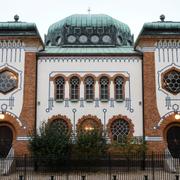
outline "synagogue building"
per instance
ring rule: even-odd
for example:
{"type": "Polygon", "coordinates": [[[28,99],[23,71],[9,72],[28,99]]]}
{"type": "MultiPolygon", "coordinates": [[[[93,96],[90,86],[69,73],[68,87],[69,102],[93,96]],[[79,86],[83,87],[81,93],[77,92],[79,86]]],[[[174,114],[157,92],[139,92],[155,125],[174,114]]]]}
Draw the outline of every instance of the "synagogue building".
{"type": "Polygon", "coordinates": [[[27,146],[30,132],[34,129],[38,130],[43,122],[57,123],[66,131],[71,133],[73,138],[76,134],[77,130],[82,129],[89,131],[97,128],[106,132],[108,144],[114,141],[121,143],[123,137],[128,136],[146,140],[149,151],[163,152],[167,149],[173,154],[177,153],[180,149],[180,22],[166,21],[164,15],[160,15],[160,20],[156,22],[145,23],[135,41],[128,25],[107,15],[101,14],[74,14],[50,25],[44,40],[42,40],[35,24],[20,21],[17,15],[14,17],[14,21],[0,22],[0,148],[0,157],[7,156],[11,150],[17,155],[27,154],[29,150],[27,146]]]}

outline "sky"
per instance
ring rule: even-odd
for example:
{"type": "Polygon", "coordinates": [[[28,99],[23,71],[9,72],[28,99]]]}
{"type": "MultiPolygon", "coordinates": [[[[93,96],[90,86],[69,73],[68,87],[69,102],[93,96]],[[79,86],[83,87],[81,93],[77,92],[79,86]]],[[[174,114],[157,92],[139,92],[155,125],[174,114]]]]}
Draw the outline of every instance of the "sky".
{"type": "Polygon", "coordinates": [[[159,21],[159,16],[164,13],[167,21],[180,21],[180,0],[118,0],[28,0],[0,0],[1,9],[0,12],[0,22],[9,21],[14,21],[14,15],[18,14],[20,18],[19,21],[32,22],[36,23],[38,29],[40,33],[43,40],[44,40],[44,34],[47,34],[48,28],[50,25],[64,18],[73,14],[88,14],[88,8],[92,9],[91,10],[91,14],[106,14],[112,17],[117,19],[122,22],[126,23],[130,27],[132,35],[133,33],[136,39],[144,23],[147,22],[159,21]]]}

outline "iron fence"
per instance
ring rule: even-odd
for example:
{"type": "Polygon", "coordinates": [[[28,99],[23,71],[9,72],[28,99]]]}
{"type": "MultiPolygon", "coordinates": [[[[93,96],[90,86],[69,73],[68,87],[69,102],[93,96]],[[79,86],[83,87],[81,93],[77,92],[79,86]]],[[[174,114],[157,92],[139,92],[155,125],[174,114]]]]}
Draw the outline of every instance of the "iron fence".
{"type": "Polygon", "coordinates": [[[124,154],[113,156],[108,155],[103,157],[97,158],[69,158],[71,157],[63,158],[59,158],[54,157],[46,158],[37,158],[25,156],[23,157],[16,157],[5,159],[0,159],[0,180],[179,180],[180,166],[180,158],[172,158],[165,154],[153,154],[132,154],[130,155],[124,154]]]}

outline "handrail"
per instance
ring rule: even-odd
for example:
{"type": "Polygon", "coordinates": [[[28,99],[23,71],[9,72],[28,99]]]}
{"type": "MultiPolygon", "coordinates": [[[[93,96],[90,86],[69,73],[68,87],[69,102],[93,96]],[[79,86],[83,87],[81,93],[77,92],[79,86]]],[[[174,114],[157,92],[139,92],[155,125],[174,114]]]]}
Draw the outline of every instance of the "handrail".
{"type": "Polygon", "coordinates": [[[174,161],[172,160],[174,160],[168,148],[166,148],[165,151],[165,162],[164,166],[165,164],[165,169],[168,171],[172,172],[176,172],[176,167],[175,169],[174,161]]]}
{"type": "Polygon", "coordinates": [[[8,154],[5,159],[1,159],[0,162],[1,160],[0,167],[1,165],[1,170],[0,174],[7,174],[9,171],[13,162],[14,158],[14,150],[12,146],[8,154]]]}

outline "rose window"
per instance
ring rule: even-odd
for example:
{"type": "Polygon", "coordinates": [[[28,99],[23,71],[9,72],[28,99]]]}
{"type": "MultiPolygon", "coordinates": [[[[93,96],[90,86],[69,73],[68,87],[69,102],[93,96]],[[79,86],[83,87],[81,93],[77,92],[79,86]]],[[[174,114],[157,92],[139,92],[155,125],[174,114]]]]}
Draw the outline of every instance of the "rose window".
{"type": "Polygon", "coordinates": [[[117,119],[119,120],[115,120],[111,125],[111,132],[113,140],[117,141],[121,143],[122,143],[129,133],[130,127],[128,122],[122,119],[117,119]]]}
{"type": "Polygon", "coordinates": [[[3,71],[0,73],[0,92],[5,94],[5,93],[9,92],[13,90],[17,87],[18,81],[17,76],[13,73],[7,70],[3,71]]]}
{"type": "Polygon", "coordinates": [[[165,89],[170,92],[174,94],[178,94],[180,91],[180,72],[176,71],[178,70],[173,70],[171,71],[166,73],[163,78],[163,85],[164,89],[165,89]]]}

